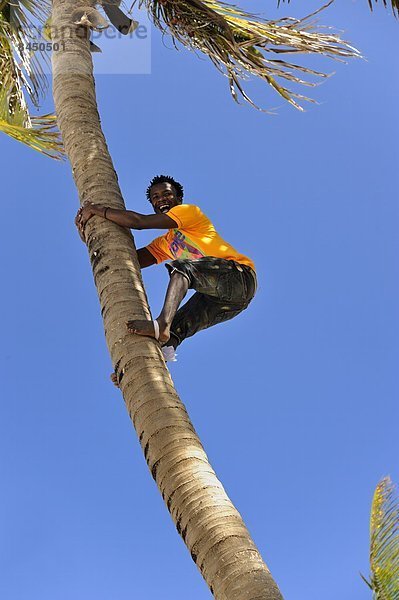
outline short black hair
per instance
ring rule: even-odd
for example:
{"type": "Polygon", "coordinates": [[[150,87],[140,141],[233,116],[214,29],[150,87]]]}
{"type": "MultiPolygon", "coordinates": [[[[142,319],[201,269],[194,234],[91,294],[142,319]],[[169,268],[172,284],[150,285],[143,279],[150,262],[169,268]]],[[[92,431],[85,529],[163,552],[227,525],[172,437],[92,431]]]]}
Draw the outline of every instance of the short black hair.
{"type": "Polygon", "coordinates": [[[184,193],[183,186],[172,177],[167,175],[156,175],[151,181],[146,191],[146,196],[149,201],[151,201],[150,192],[151,188],[155,185],[162,183],[170,183],[175,189],[177,196],[182,200],[184,193]]]}

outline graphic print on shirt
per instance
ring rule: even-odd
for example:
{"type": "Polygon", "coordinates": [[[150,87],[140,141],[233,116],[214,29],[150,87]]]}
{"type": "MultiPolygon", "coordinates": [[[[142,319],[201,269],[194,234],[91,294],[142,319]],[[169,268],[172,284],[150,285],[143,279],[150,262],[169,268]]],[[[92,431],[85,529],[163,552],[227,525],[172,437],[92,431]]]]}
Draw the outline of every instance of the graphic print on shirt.
{"type": "Polygon", "coordinates": [[[173,237],[169,243],[169,249],[171,253],[175,259],[192,259],[190,260],[198,259],[205,256],[203,252],[186,236],[182,232],[177,229],[173,229],[173,237]]]}

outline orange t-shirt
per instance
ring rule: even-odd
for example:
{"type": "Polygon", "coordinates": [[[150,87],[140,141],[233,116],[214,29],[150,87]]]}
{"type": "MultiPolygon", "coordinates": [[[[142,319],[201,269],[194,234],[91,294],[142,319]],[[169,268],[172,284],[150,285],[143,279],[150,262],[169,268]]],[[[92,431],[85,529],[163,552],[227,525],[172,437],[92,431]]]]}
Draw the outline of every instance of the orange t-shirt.
{"type": "Polygon", "coordinates": [[[254,263],[246,256],[239,253],[218,234],[209,218],[204,214],[198,206],[185,204],[172,207],[166,214],[177,223],[177,228],[169,229],[167,233],[155,239],[146,247],[159,263],[169,259],[189,259],[194,260],[206,256],[211,256],[235,261],[249,266],[255,270],[254,263]]]}

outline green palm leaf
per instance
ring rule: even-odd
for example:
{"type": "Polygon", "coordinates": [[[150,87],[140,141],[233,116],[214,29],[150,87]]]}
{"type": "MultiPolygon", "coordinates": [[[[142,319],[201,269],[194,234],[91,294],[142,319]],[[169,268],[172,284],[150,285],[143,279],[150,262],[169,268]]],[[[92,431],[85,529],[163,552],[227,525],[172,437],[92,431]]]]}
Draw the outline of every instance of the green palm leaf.
{"type": "Polygon", "coordinates": [[[21,142],[50,157],[58,159],[62,157],[63,151],[60,135],[56,127],[55,115],[30,116],[25,96],[25,92],[36,107],[47,86],[47,82],[37,56],[28,50],[28,44],[31,38],[35,36],[35,30],[31,17],[43,23],[50,8],[45,0],[16,0],[12,2],[0,1],[0,130],[21,142]]]}
{"type": "Polygon", "coordinates": [[[51,158],[58,159],[63,158],[63,148],[59,132],[56,125],[56,119],[54,115],[30,116],[22,91],[18,84],[18,79],[14,80],[11,76],[5,77],[3,73],[3,80],[0,87],[0,131],[6,134],[51,158]]]}
{"type": "Polygon", "coordinates": [[[373,498],[370,525],[370,549],[371,585],[374,600],[399,600],[399,500],[395,492],[395,488],[389,477],[384,477],[377,486],[373,498]]]}
{"type": "Polygon", "coordinates": [[[4,53],[4,44],[11,58],[17,64],[21,72],[20,76],[25,89],[33,103],[37,106],[39,102],[40,96],[44,94],[48,86],[47,79],[43,72],[40,59],[46,60],[44,53],[33,52],[28,49],[28,44],[37,38],[37,24],[43,24],[50,13],[50,6],[47,0],[4,0],[0,0],[0,53],[4,53]]]}
{"type": "Polygon", "coordinates": [[[304,74],[326,78],[325,74],[273,56],[290,54],[316,54],[339,60],[360,56],[358,51],[336,35],[316,27],[312,19],[316,12],[302,19],[286,18],[270,22],[219,0],[139,0],[140,6],[144,4],[148,10],[155,24],[162,32],[172,35],[174,40],[193,50],[199,50],[209,56],[214,65],[228,77],[233,98],[237,101],[239,93],[246,101],[255,106],[244,90],[241,82],[251,75],[257,76],[265,81],[282,97],[298,109],[303,110],[296,100],[311,100],[305,96],[291,91],[284,85],[284,81],[311,86],[316,84],[303,80],[304,74]]]}
{"type": "Polygon", "coordinates": [[[54,115],[49,114],[30,118],[30,126],[22,125],[18,125],[18,119],[12,121],[0,119],[0,131],[27,145],[33,149],[51,158],[60,159],[63,157],[63,151],[59,133],[56,124],[56,119],[54,115]]]}

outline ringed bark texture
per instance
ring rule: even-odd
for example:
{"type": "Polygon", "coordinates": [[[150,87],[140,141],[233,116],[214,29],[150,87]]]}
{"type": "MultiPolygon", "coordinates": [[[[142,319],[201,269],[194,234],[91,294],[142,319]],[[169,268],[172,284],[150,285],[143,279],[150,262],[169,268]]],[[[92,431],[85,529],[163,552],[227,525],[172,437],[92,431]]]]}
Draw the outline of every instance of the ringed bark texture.
{"type": "MultiPolygon", "coordinates": [[[[92,217],[86,228],[87,244],[101,307],[107,343],[128,411],[137,432],[149,468],[158,486],[177,528],[215,598],[219,600],[281,600],[281,594],[242,520],[213,471],[184,406],[177,395],[157,342],[151,339],[127,334],[125,322],[133,318],[151,318],[132,236],[126,230],[99,217],[92,217]]],[[[77,0],[53,0],[53,42],[65,42],[65,49],[53,53],[53,91],[59,125],[81,202],[88,199],[117,208],[125,208],[117,178],[101,127],[97,107],[91,57],[87,37],[81,35],[84,30],[73,25],[71,17],[73,11],[91,3],[77,0]]]]}

